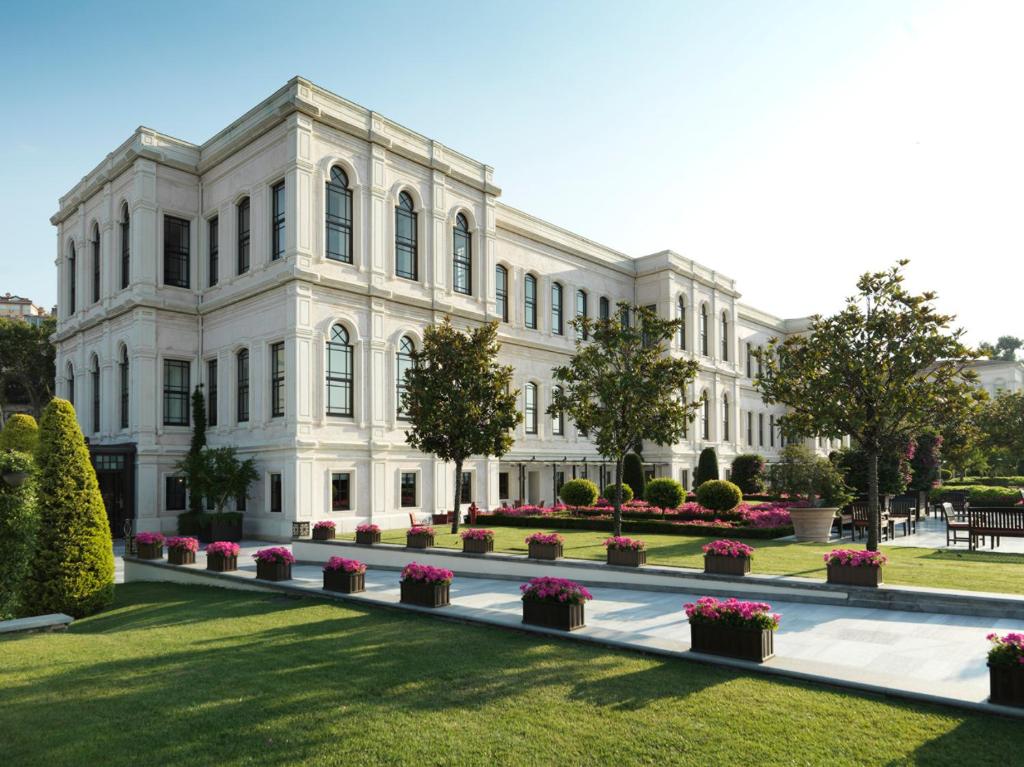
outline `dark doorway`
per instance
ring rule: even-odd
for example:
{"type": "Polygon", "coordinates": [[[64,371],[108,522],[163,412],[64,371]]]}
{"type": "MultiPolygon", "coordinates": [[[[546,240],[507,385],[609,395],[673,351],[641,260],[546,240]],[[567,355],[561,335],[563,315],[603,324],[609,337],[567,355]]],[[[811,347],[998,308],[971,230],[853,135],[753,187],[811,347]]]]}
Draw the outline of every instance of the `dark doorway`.
{"type": "Polygon", "coordinates": [[[133,522],[135,517],[134,496],[135,445],[90,446],[91,457],[97,476],[100,491],[108,517],[112,538],[119,539],[125,536],[126,522],[133,522]]]}

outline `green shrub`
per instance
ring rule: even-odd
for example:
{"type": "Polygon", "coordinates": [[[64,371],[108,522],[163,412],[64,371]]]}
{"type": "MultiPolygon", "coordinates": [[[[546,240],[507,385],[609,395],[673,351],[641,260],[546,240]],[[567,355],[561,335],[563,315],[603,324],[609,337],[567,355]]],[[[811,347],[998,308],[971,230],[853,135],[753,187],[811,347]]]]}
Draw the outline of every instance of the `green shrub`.
{"type": "Polygon", "coordinates": [[[948,469],[940,469],[940,476],[942,481],[945,482],[953,479],[953,472],[948,469]]]}
{"type": "Polygon", "coordinates": [[[932,502],[939,502],[944,493],[953,492],[966,492],[971,507],[996,507],[1013,506],[1021,501],[1020,490],[1016,488],[976,485],[961,485],[953,486],[947,485],[932,489],[929,493],[929,497],[932,502]]]}
{"type": "MultiPolygon", "coordinates": [[[[606,486],[603,491],[602,496],[611,503],[614,503],[616,491],[618,486],[615,482],[606,486]]],[[[626,483],[622,483],[622,502],[624,503],[633,500],[634,496],[632,488],[626,483]]]]}
{"type": "MultiPolygon", "coordinates": [[[[33,542],[38,524],[34,478],[30,477],[18,487],[10,486],[0,479],[0,620],[10,618],[18,612],[18,602],[31,557],[33,542]]],[[[3,449],[0,453],[0,475],[10,472],[20,472],[31,473],[34,468],[32,456],[26,453],[3,449]]]]}
{"type": "Polygon", "coordinates": [[[33,455],[38,444],[38,430],[37,421],[30,415],[17,413],[10,416],[0,434],[0,450],[12,450],[33,455]]]}
{"type": "Polygon", "coordinates": [[[561,487],[559,495],[563,503],[569,506],[579,507],[592,506],[596,501],[600,492],[597,486],[592,480],[579,478],[568,481],[561,487]]]}
{"type": "Polygon", "coordinates": [[[943,483],[948,486],[962,486],[966,485],[981,486],[1004,487],[1013,487],[1017,488],[1024,487],[1024,476],[995,476],[991,477],[967,477],[963,479],[951,479],[943,483]]]}
{"type": "Polygon", "coordinates": [[[756,454],[741,454],[734,459],[731,465],[731,481],[735,483],[745,495],[763,493],[765,489],[765,476],[766,462],[763,456],[756,454]]]}
{"type": "Polygon", "coordinates": [[[720,480],[708,480],[698,487],[696,493],[697,502],[703,507],[715,511],[723,512],[730,511],[741,503],[743,497],[739,487],[730,481],[720,480]]]}
{"type": "Polygon", "coordinates": [[[708,447],[702,450],[699,457],[697,468],[694,475],[694,487],[697,488],[706,481],[719,479],[719,470],[717,456],[713,448],[708,447]]]}
{"type": "Polygon", "coordinates": [[[54,399],[45,408],[41,422],[39,446],[36,455],[39,526],[28,574],[23,587],[22,614],[66,613],[74,617],[84,617],[107,607],[112,603],[114,587],[114,562],[109,524],[92,465],[72,405],[64,399],[54,399]]]}
{"type": "Polygon", "coordinates": [[[642,459],[635,453],[628,453],[624,458],[622,479],[625,484],[630,486],[636,499],[645,499],[646,481],[644,472],[642,459]]]}
{"type": "Polygon", "coordinates": [[[671,478],[664,477],[651,480],[646,487],[646,499],[650,505],[663,509],[675,509],[681,505],[685,497],[685,490],[679,482],[671,478]]]}

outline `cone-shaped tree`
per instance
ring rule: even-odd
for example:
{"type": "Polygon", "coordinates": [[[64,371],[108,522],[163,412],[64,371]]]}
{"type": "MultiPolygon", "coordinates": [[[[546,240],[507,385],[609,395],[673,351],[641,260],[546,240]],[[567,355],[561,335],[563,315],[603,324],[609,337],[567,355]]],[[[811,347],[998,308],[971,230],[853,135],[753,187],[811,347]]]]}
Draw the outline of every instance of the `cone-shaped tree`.
{"type": "Polygon", "coordinates": [[[35,418],[27,414],[16,413],[9,417],[0,434],[0,450],[10,450],[32,454],[35,452],[38,442],[38,426],[35,418]]]}
{"type": "Polygon", "coordinates": [[[699,456],[697,468],[694,477],[694,489],[698,488],[703,482],[719,479],[719,468],[716,454],[714,448],[708,447],[703,449],[699,456]]]}
{"type": "Polygon", "coordinates": [[[626,454],[623,465],[623,482],[629,485],[633,490],[635,499],[642,500],[646,499],[646,479],[644,473],[642,458],[637,454],[633,452],[626,454]]]}
{"type": "Polygon", "coordinates": [[[104,609],[112,603],[114,582],[114,563],[109,525],[93,467],[72,405],[64,399],[53,399],[43,411],[40,429],[40,440],[36,455],[39,523],[32,560],[22,591],[22,613],[27,614],[62,612],[75,617],[82,617],[104,609]]]}
{"type": "MultiPolygon", "coordinates": [[[[35,483],[30,477],[18,485],[12,485],[0,479],[0,620],[13,616],[18,610],[18,602],[28,565],[32,557],[32,543],[37,527],[38,520],[35,499],[35,483]]],[[[0,475],[8,473],[31,473],[34,467],[32,456],[26,453],[0,449],[0,475]]]]}

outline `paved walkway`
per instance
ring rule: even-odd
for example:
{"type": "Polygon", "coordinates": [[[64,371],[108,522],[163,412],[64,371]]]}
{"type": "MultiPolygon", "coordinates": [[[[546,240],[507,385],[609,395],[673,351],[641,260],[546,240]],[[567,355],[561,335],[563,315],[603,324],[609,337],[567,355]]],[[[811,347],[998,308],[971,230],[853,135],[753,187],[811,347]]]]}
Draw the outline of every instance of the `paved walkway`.
{"type": "MultiPolygon", "coordinates": [[[[919,520],[915,533],[907,536],[902,535],[902,526],[897,525],[896,535],[889,541],[883,541],[882,545],[959,550],[968,551],[969,546],[963,533],[960,537],[963,542],[947,546],[946,527],[944,519],[940,516],[932,516],[919,520]]],[[[994,551],[998,553],[1024,553],[1024,538],[1007,538],[1001,539],[1000,545],[994,549],[989,548],[990,541],[986,540],[986,547],[979,546],[977,551],[994,551]]],[[[854,542],[863,544],[864,540],[859,540],[854,542]]]]}

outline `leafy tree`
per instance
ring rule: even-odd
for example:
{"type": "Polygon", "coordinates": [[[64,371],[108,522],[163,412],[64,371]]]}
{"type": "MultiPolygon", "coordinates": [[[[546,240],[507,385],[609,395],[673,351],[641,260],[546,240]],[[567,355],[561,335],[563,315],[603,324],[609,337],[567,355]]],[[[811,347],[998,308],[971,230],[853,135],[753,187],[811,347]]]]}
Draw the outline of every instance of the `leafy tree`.
{"type": "Polygon", "coordinates": [[[18,320],[0,319],[0,409],[4,405],[8,397],[13,396],[30,404],[36,418],[40,417],[42,410],[52,397],[55,378],[55,350],[49,339],[56,329],[56,319],[48,318],[36,325],[18,320]]]}
{"type": "Polygon", "coordinates": [[[1000,336],[994,345],[983,341],[979,346],[978,351],[980,355],[993,360],[997,360],[1012,361],[1016,359],[1016,354],[1017,350],[1024,346],[1024,340],[1014,336],[1000,336]]]}
{"type": "Polygon", "coordinates": [[[259,478],[254,459],[239,460],[235,447],[208,448],[204,447],[195,454],[189,454],[177,465],[176,470],[186,476],[186,483],[193,494],[201,498],[207,498],[212,502],[216,513],[223,513],[229,500],[246,497],[251,484],[259,478]]]}
{"type": "Polygon", "coordinates": [[[962,330],[949,331],[953,317],[938,313],[933,307],[935,293],[913,295],[903,287],[903,261],[888,271],[864,274],[857,282],[858,295],[849,299],[844,310],[830,317],[813,316],[808,333],[789,337],[783,342],[773,339],[766,350],[757,352],[762,371],[755,383],[768,403],[783,403],[790,411],[781,419],[784,430],[835,438],[850,435],[864,450],[868,460],[869,514],[870,523],[867,549],[877,551],[879,534],[878,457],[887,449],[900,445],[945,419],[967,412],[974,376],[965,368],[975,355],[961,343],[962,330]]]}
{"type": "Polygon", "coordinates": [[[517,407],[518,390],[511,390],[512,367],[498,365],[497,323],[493,322],[464,332],[457,330],[446,316],[443,323],[426,328],[422,348],[413,353],[413,366],[406,371],[402,406],[412,425],[406,433],[406,442],[413,447],[455,464],[454,516],[451,531],[456,534],[459,526],[462,469],[465,459],[475,455],[500,457],[509,450],[513,442],[511,431],[523,418],[517,407]]]}
{"type": "Polygon", "coordinates": [[[706,481],[715,480],[719,479],[719,468],[717,459],[717,455],[714,448],[708,447],[702,450],[699,456],[697,468],[694,477],[694,488],[697,488],[706,481]]]}
{"type": "Polygon", "coordinates": [[[911,477],[909,484],[909,488],[918,492],[926,492],[939,484],[943,439],[942,435],[935,432],[927,432],[917,437],[915,451],[910,461],[911,477]]]}
{"type": "Polygon", "coordinates": [[[764,476],[767,464],[763,456],[754,453],[737,455],[731,466],[731,481],[735,483],[745,495],[762,493],[765,488],[764,476]]]}
{"type": "MultiPolygon", "coordinates": [[[[205,400],[200,387],[196,386],[191,396],[192,422],[192,432],[188,457],[199,463],[201,472],[203,469],[203,462],[199,457],[206,445],[206,430],[207,424],[205,400]]],[[[189,476],[192,461],[188,461],[182,468],[186,478],[186,485],[189,489],[189,507],[191,512],[195,514],[201,514],[203,510],[203,498],[210,488],[195,488],[190,481],[189,476]]]]}
{"type": "Polygon", "coordinates": [[[815,455],[808,447],[797,443],[789,443],[781,452],[780,460],[772,465],[769,470],[769,482],[773,492],[800,501],[806,501],[816,505],[822,503],[827,507],[841,508],[850,501],[852,497],[839,469],[829,459],[815,455]]]}
{"type": "MultiPolygon", "coordinates": [[[[33,542],[38,523],[34,480],[31,476],[18,487],[10,486],[0,478],[0,621],[12,617],[18,612],[22,587],[32,555],[33,542]]],[[[0,476],[9,472],[31,474],[34,468],[32,456],[28,453],[5,449],[0,451],[0,476]]]]}
{"type": "Polygon", "coordinates": [[[646,486],[646,500],[653,506],[663,509],[675,509],[679,507],[685,498],[685,491],[680,482],[672,478],[666,477],[659,477],[651,480],[646,486]]]}
{"type": "MultiPolygon", "coordinates": [[[[914,453],[914,442],[910,441],[888,447],[878,455],[878,490],[880,494],[895,495],[904,493],[911,479],[912,473],[910,460],[914,453]]],[[[834,462],[843,473],[846,482],[860,494],[866,496],[869,492],[869,457],[867,451],[860,447],[850,447],[836,451],[833,455],[834,462]]]]}
{"type": "Polygon", "coordinates": [[[33,454],[38,444],[38,426],[36,420],[31,415],[16,413],[9,417],[0,434],[0,450],[11,450],[33,454]]]}
{"type": "Polygon", "coordinates": [[[981,409],[978,422],[982,436],[981,441],[988,448],[1006,451],[1010,458],[1009,462],[1014,464],[1024,457],[1024,392],[1013,392],[1001,391],[981,409]]]}
{"type": "Polygon", "coordinates": [[[635,498],[641,500],[646,498],[646,478],[644,472],[642,459],[636,452],[631,452],[626,454],[623,465],[623,482],[629,485],[633,490],[635,498]]]}
{"type": "MultiPolygon", "coordinates": [[[[630,304],[621,301],[615,314],[607,320],[579,317],[572,323],[576,330],[576,351],[569,364],[555,368],[553,376],[560,386],[555,392],[549,413],[565,412],[592,439],[600,454],[616,464],[616,484],[623,483],[623,462],[628,451],[645,439],[658,445],[675,444],[684,435],[698,405],[684,402],[683,393],[698,371],[698,362],[669,356],[667,342],[674,338],[681,321],[660,319],[655,312],[645,307],[632,307],[637,322],[628,323],[630,304]]],[[[622,535],[622,494],[620,489],[612,498],[614,535],[622,535]]]]}
{"type": "Polygon", "coordinates": [[[40,440],[36,455],[39,526],[29,572],[23,584],[22,611],[27,614],[62,612],[75,617],[84,617],[106,608],[112,603],[114,586],[114,560],[109,524],[93,467],[72,405],[64,399],[53,399],[44,410],[40,426],[40,440]]]}

